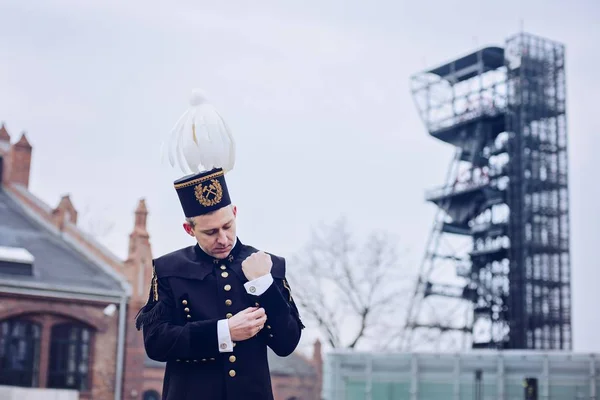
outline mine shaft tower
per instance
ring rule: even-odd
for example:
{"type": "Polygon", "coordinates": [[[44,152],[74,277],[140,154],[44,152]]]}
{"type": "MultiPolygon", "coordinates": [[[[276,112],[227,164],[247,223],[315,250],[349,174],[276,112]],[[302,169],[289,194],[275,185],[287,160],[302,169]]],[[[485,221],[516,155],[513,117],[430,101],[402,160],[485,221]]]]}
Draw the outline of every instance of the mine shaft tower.
{"type": "Polygon", "coordinates": [[[528,34],[520,33],[507,39],[504,47],[487,47],[411,77],[413,96],[422,119],[431,136],[455,147],[455,153],[447,173],[445,186],[427,193],[426,200],[436,205],[437,211],[409,309],[401,345],[406,350],[416,350],[422,345],[433,344],[439,349],[493,348],[498,349],[571,349],[571,306],[567,134],[565,98],[565,50],[562,44],[528,34]]]}

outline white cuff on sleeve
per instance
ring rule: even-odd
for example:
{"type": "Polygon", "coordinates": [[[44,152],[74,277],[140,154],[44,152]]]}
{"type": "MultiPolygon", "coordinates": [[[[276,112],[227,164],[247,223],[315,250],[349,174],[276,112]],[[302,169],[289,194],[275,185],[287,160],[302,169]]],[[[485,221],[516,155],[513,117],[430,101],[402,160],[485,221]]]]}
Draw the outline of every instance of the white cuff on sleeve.
{"type": "Polygon", "coordinates": [[[233,344],[231,339],[229,327],[227,319],[223,319],[218,321],[217,325],[217,329],[219,348],[219,352],[233,352],[233,344]]]}
{"type": "Polygon", "coordinates": [[[244,286],[247,292],[252,295],[259,296],[263,294],[271,285],[273,282],[272,274],[268,274],[260,277],[251,281],[245,282],[244,286]]]}

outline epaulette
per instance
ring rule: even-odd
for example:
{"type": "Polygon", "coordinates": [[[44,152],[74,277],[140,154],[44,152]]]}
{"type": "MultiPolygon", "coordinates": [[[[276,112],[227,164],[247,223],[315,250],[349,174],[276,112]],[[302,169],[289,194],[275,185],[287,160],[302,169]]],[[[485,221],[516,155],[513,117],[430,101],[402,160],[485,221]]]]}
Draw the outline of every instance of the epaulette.
{"type": "Polygon", "coordinates": [[[195,268],[190,268],[190,264],[199,264],[195,253],[194,246],[189,246],[174,251],[157,258],[154,261],[157,279],[160,279],[172,276],[188,277],[191,272],[192,275],[195,268]]]}
{"type": "Polygon", "coordinates": [[[158,284],[158,280],[154,260],[153,261],[153,271],[149,293],[148,299],[145,305],[140,309],[135,317],[135,325],[137,330],[140,330],[144,325],[149,324],[162,319],[168,319],[169,311],[168,307],[163,302],[159,301],[158,284]]]}

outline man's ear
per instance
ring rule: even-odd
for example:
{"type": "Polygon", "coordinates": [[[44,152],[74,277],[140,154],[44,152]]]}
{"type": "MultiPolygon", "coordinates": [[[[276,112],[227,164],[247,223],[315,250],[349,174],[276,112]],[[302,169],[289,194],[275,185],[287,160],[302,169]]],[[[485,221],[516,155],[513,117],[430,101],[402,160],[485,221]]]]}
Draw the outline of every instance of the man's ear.
{"type": "Polygon", "coordinates": [[[187,234],[193,237],[195,236],[193,230],[192,226],[187,221],[183,223],[183,227],[187,234]]]}
{"type": "Polygon", "coordinates": [[[237,215],[237,206],[233,205],[232,208],[233,214],[235,218],[237,215]]]}

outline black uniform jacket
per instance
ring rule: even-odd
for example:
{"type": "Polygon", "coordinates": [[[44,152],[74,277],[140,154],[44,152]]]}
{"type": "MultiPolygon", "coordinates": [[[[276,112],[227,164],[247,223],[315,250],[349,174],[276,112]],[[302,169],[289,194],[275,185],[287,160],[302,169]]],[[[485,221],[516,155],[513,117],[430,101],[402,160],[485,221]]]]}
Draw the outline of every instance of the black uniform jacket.
{"type": "Polygon", "coordinates": [[[197,245],[184,248],[153,260],[154,271],[148,303],[141,309],[136,318],[136,325],[139,330],[142,326],[146,352],[151,359],[166,363],[162,400],[269,400],[273,398],[267,355],[267,345],[279,356],[289,356],[298,345],[303,327],[285,275],[285,259],[271,254],[273,264],[271,272],[274,282],[260,297],[248,294],[243,284],[248,281],[242,271],[242,261],[258,249],[242,244],[239,240],[226,260],[218,260],[209,256],[197,245]],[[250,306],[259,306],[265,309],[267,316],[265,327],[253,338],[235,343],[233,351],[220,353],[217,332],[217,320],[230,317],[250,306]]]}

